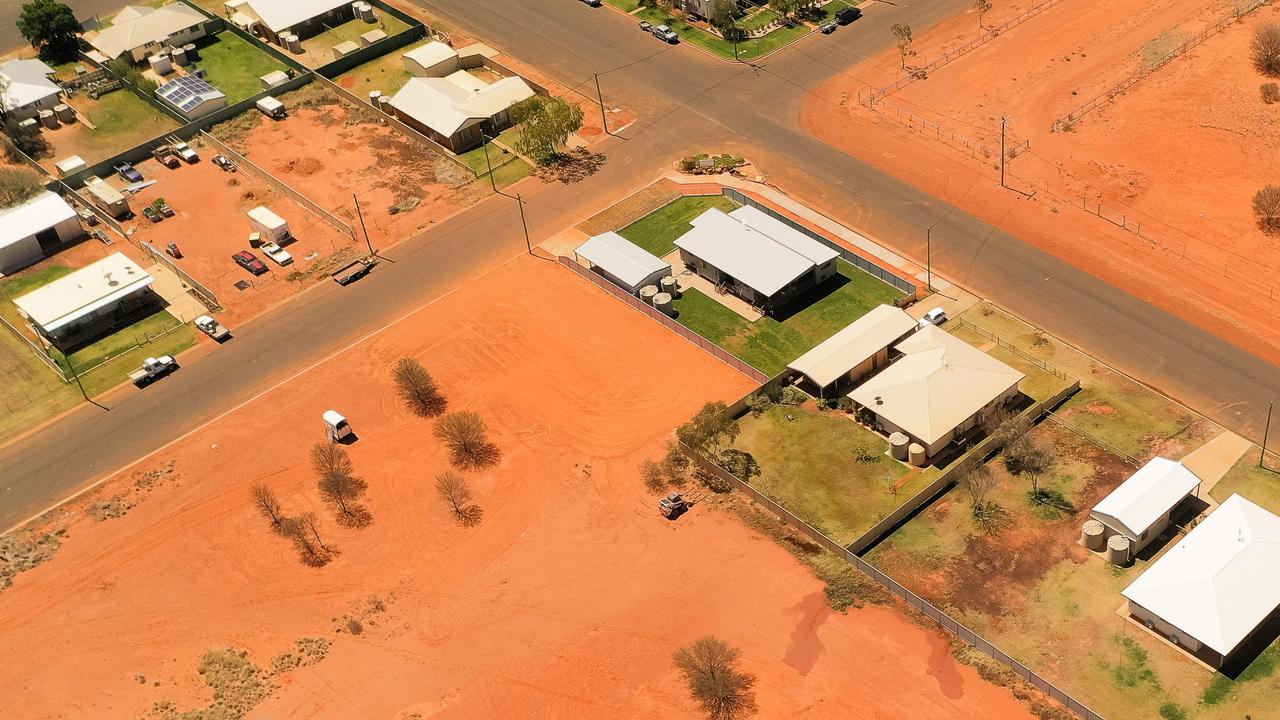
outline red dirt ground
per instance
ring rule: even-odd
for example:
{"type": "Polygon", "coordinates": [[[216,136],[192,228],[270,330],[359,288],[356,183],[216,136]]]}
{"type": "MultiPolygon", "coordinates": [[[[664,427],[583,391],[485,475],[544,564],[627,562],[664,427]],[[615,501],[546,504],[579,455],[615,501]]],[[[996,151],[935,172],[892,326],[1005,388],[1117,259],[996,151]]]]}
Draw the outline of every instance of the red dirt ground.
{"type": "Polygon", "coordinates": [[[358,193],[364,217],[375,246],[385,247],[421,231],[435,221],[469,204],[480,191],[465,185],[471,179],[467,172],[440,156],[437,152],[389,127],[364,119],[375,111],[357,113],[344,103],[296,109],[282,122],[264,118],[238,147],[250,159],[353,226],[359,225],[351,194],[358,193]],[[392,215],[388,209],[411,195],[423,201],[415,210],[392,215]]]}
{"type": "MultiPolygon", "coordinates": [[[[177,479],[153,490],[126,517],[99,522],[77,515],[58,557],[16,578],[0,618],[0,657],[23,659],[0,676],[0,693],[23,718],[135,718],[164,698],[187,710],[210,701],[194,669],[203,650],[234,644],[262,668],[301,636],[322,635],[335,640],[323,662],[276,676],[279,689],[250,716],[282,718],[699,718],[669,658],[675,647],[712,632],[743,648],[743,667],[757,675],[761,718],[1031,718],[1013,696],[952,661],[943,638],[882,607],[834,614],[824,605],[820,582],[785,551],[725,514],[700,506],[674,524],[660,518],[637,478],[636,464],[706,399],[737,397],[749,387],[744,378],[551,263],[522,257],[191,435],[137,466],[146,471],[175,462],[177,479]],[[388,376],[391,363],[405,354],[423,358],[449,397],[450,410],[473,409],[483,414],[505,456],[496,468],[467,475],[486,514],[478,526],[464,529],[450,520],[432,491],[432,478],[447,466],[427,421],[408,416],[397,401],[388,376]],[[350,449],[357,470],[368,482],[373,523],[362,530],[340,529],[318,498],[306,456],[320,438],[319,415],[329,406],[343,409],[361,437],[350,449]],[[314,508],[339,556],[324,569],[306,568],[250,505],[249,487],[258,481],[273,487],[290,513],[314,508]],[[334,632],[342,617],[365,605],[371,594],[387,600],[385,613],[367,613],[363,633],[334,632]]],[[[80,505],[128,488],[119,478],[80,505]]]]}
{"type": "MultiPolygon", "coordinates": [[[[303,272],[324,258],[355,244],[352,239],[272,188],[250,172],[224,173],[210,161],[215,152],[210,146],[198,146],[202,161],[170,169],[150,160],[138,166],[146,178],[159,181],[130,198],[137,217],[124,227],[136,227],[134,239],[148,242],[162,251],[169,242],[176,242],[185,256],[176,263],[215,293],[224,308],[223,322],[240,323],[266,310],[304,288],[308,282],[285,280],[291,272],[303,272]],[[285,247],[295,259],[290,266],[278,266],[260,251],[248,247],[250,228],[245,212],[260,205],[271,209],[289,222],[296,240],[285,247]],[[240,250],[250,250],[269,267],[270,272],[256,278],[235,264],[230,256],[240,250]],[[153,225],[142,216],[141,208],[162,197],[175,209],[175,216],[153,225]],[[233,285],[240,280],[251,282],[252,288],[242,291],[233,285]],[[310,261],[305,259],[315,252],[320,256],[310,261]]],[[[152,263],[139,250],[129,247],[128,252],[146,266],[152,263]]],[[[117,177],[110,181],[117,186],[122,184],[117,177]]]]}
{"type": "MultiPolygon", "coordinates": [[[[1197,324],[1268,360],[1280,361],[1280,331],[1258,327],[1256,317],[1280,308],[1280,245],[1262,235],[1251,222],[1250,198],[1279,158],[1274,141],[1280,106],[1264,106],[1257,93],[1263,79],[1247,63],[1247,46],[1253,24],[1276,19],[1275,8],[1263,9],[1164,67],[1066,132],[1049,133],[1053,119],[1075,108],[1223,15],[1227,6],[1214,0],[1121,0],[1115,3],[1062,3],[888,97],[875,114],[857,102],[858,93],[895,79],[900,73],[896,49],[858,65],[822,86],[801,111],[805,131],[864,159],[1137,296],[1197,324]],[[944,138],[953,132],[999,151],[999,115],[1009,115],[1011,145],[1030,139],[1030,151],[1010,161],[1011,185],[1036,194],[1028,202],[998,187],[997,157],[979,158],[950,140],[939,142],[937,130],[906,127],[896,121],[898,109],[940,124],[944,138]],[[1080,209],[1086,195],[1091,207],[1100,199],[1111,215],[1142,223],[1142,238],[1080,209]]],[[[915,40],[918,65],[975,36],[976,18],[970,11],[949,20],[915,40]]]]}

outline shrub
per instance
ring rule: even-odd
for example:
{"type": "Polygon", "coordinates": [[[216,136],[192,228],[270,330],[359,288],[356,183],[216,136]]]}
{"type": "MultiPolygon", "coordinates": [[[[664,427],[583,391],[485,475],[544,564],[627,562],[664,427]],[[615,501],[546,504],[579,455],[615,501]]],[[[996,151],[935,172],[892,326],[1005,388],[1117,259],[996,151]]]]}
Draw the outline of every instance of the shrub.
{"type": "Polygon", "coordinates": [[[735,664],[741,652],[718,638],[707,636],[679,649],[673,657],[676,667],[685,679],[691,694],[708,718],[712,720],[734,720],[754,714],[757,710],[753,689],[757,680],[755,676],[738,670],[735,664]]]}
{"type": "Polygon", "coordinates": [[[4,134],[7,138],[5,145],[6,157],[12,162],[17,163],[22,161],[22,154],[36,160],[49,156],[52,151],[48,142],[38,128],[29,127],[25,128],[21,127],[17,118],[12,116],[5,119],[4,124],[4,134]]]}
{"type": "Polygon", "coordinates": [[[438,496],[448,504],[456,520],[467,527],[477,524],[481,519],[483,511],[479,505],[473,502],[473,495],[464,478],[452,472],[446,472],[436,477],[436,487],[438,496]]]}
{"type": "Polygon", "coordinates": [[[475,412],[458,412],[443,416],[437,421],[434,432],[435,436],[447,445],[450,451],[452,464],[462,469],[477,469],[497,463],[501,456],[501,452],[487,437],[487,430],[482,419],[475,412]]]}
{"type": "Polygon", "coordinates": [[[1250,48],[1252,60],[1255,68],[1264,75],[1273,76],[1280,76],[1280,24],[1274,23],[1265,23],[1256,27],[1250,48]]]}
{"type": "Polygon", "coordinates": [[[760,393],[751,397],[748,402],[748,406],[751,412],[755,416],[759,416],[775,405],[774,401],[766,394],[760,393]]]}
{"type": "Polygon", "coordinates": [[[19,204],[34,197],[44,190],[44,186],[36,174],[22,168],[12,167],[0,167],[0,209],[11,207],[19,204]]]}
{"type": "Polygon", "coordinates": [[[1280,101],[1280,85],[1273,83],[1265,83],[1260,86],[1260,95],[1262,100],[1269,105],[1280,101]]]}
{"type": "Polygon", "coordinates": [[[799,389],[793,386],[788,386],[783,391],[779,403],[783,405],[794,406],[801,405],[808,399],[808,395],[799,389]]]}
{"type": "Polygon", "coordinates": [[[842,411],[848,414],[852,414],[855,409],[855,404],[853,400],[846,396],[842,396],[837,402],[837,408],[842,411]]]}
{"type": "Polygon", "coordinates": [[[662,492],[665,488],[667,481],[667,477],[663,469],[662,465],[652,460],[644,460],[641,466],[641,476],[645,486],[650,491],[656,493],[662,492]]]}
{"type": "Polygon", "coordinates": [[[852,453],[854,461],[861,464],[870,464],[878,462],[881,456],[876,451],[873,445],[868,440],[859,439],[854,442],[852,453]]]}
{"type": "Polygon", "coordinates": [[[1252,202],[1252,207],[1259,226],[1264,232],[1271,233],[1280,231],[1280,185],[1267,185],[1256,193],[1252,202]]]}
{"type": "Polygon", "coordinates": [[[1161,717],[1165,720],[1185,720],[1186,716],[1185,710],[1175,703],[1170,702],[1162,705],[1159,711],[1161,717]]]}
{"type": "Polygon", "coordinates": [[[432,376],[416,359],[407,357],[401,359],[393,369],[393,378],[400,398],[414,414],[420,417],[434,417],[443,413],[447,406],[447,401],[440,392],[432,376]]]}

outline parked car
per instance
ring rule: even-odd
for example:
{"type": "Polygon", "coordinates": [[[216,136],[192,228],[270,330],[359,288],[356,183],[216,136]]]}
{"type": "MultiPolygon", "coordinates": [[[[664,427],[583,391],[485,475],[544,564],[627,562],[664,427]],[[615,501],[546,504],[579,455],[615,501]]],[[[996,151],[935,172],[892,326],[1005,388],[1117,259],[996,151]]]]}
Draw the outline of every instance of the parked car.
{"type": "Polygon", "coordinates": [[[239,251],[232,256],[233,260],[243,268],[255,276],[259,276],[269,271],[267,266],[259,259],[249,251],[239,251]]]}
{"type": "Polygon", "coordinates": [[[847,25],[859,19],[862,15],[862,11],[858,8],[846,7],[837,11],[835,16],[836,22],[842,25],[847,25]]]}
{"type": "Polygon", "coordinates": [[[147,358],[139,369],[129,373],[128,377],[137,387],[143,387],[155,380],[161,378],[177,369],[178,365],[173,356],[165,355],[157,358],[147,358]]]}
{"type": "Polygon", "coordinates": [[[153,157],[163,165],[168,168],[175,169],[181,165],[181,161],[173,148],[167,145],[163,145],[153,150],[153,157]]]}
{"type": "Polygon", "coordinates": [[[129,163],[123,163],[113,167],[115,172],[123,179],[131,183],[141,182],[144,179],[142,174],[133,166],[129,163]]]}
{"type": "Polygon", "coordinates": [[[142,209],[142,211],[145,217],[152,223],[158,223],[163,220],[163,216],[153,206],[147,206],[142,209]]]}
{"type": "Polygon", "coordinates": [[[259,248],[266,256],[281,266],[287,265],[293,262],[291,254],[279,246],[277,243],[268,241],[263,243],[259,248]]]}
{"type": "Polygon", "coordinates": [[[176,214],[171,206],[162,198],[154,202],[152,207],[164,217],[172,217],[176,214]]]}
{"type": "Polygon", "coordinates": [[[940,306],[929,311],[922,316],[919,322],[919,327],[923,328],[929,325],[940,325],[947,321],[948,317],[946,313],[940,306]]]}
{"type": "Polygon", "coordinates": [[[825,22],[819,25],[820,32],[824,34],[831,34],[836,30],[838,26],[837,22],[833,20],[825,22]]]}
{"type": "Polygon", "coordinates": [[[183,255],[180,249],[176,243],[171,242],[166,245],[166,253],[176,259],[182,259],[183,255]]]}
{"type": "Polygon", "coordinates": [[[235,163],[225,156],[219,154],[214,157],[213,161],[215,165],[224,171],[229,172],[235,172],[237,168],[235,163]]]}
{"type": "Polygon", "coordinates": [[[177,142],[172,145],[174,151],[185,161],[189,163],[194,163],[198,161],[199,157],[198,153],[185,142],[177,142]]]}
{"type": "Polygon", "coordinates": [[[679,36],[665,24],[652,27],[651,31],[654,36],[663,41],[669,43],[675,43],[679,41],[679,36]]]}
{"type": "Polygon", "coordinates": [[[639,28],[643,31],[651,34],[653,25],[649,22],[643,20],[639,22],[639,28]]]}
{"type": "Polygon", "coordinates": [[[602,7],[602,0],[580,0],[589,6],[594,7],[602,7]]]}

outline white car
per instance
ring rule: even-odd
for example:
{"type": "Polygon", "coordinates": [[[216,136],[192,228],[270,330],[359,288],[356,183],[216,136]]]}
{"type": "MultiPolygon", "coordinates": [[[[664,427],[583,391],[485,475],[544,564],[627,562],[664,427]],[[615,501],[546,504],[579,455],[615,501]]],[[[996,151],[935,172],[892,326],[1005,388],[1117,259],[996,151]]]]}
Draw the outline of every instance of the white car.
{"type": "Polygon", "coordinates": [[[293,256],[274,242],[265,242],[260,246],[260,250],[270,259],[282,266],[293,263],[293,256]]]}
{"type": "Polygon", "coordinates": [[[919,321],[919,327],[923,328],[929,325],[940,325],[947,321],[948,318],[946,313],[941,307],[937,307],[928,311],[919,321]]]}

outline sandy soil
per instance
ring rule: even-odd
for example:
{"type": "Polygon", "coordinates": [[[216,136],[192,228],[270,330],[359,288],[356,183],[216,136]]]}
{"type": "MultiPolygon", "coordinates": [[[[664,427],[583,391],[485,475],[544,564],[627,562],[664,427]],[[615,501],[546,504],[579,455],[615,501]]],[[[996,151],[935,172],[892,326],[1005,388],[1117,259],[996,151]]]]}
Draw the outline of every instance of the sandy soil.
{"type": "MultiPolygon", "coordinates": [[[[1280,299],[1280,247],[1254,227],[1249,201],[1279,157],[1273,141],[1280,110],[1260,102],[1257,86],[1264,80],[1245,61],[1252,25],[1276,19],[1274,9],[1264,9],[1173,62],[1066,132],[1050,133],[1052,122],[1214,22],[1227,8],[1217,0],[1124,1],[1105,5],[1062,3],[886,98],[875,115],[857,102],[858,93],[899,77],[899,58],[896,49],[854,67],[821,87],[802,110],[805,131],[832,143],[1164,309],[1196,323],[1266,359],[1280,360],[1280,333],[1258,330],[1254,317],[1274,312],[1280,299]],[[999,116],[1010,116],[1009,146],[1030,142],[1030,149],[1009,162],[1010,185],[1035,194],[1028,200],[998,187],[999,116]],[[906,113],[939,125],[940,129],[907,126],[906,113]],[[987,156],[964,145],[964,140],[995,153],[987,156]],[[1111,223],[1096,216],[1099,201],[1111,223]]],[[[916,39],[919,65],[976,36],[974,14],[964,12],[916,39]]]]}
{"type": "MultiPolygon", "coordinates": [[[[550,263],[522,257],[139,464],[165,478],[122,518],[96,522],[78,513],[58,557],[20,576],[2,598],[0,657],[23,659],[0,675],[0,694],[25,718],[135,718],[164,698],[187,710],[210,699],[194,670],[205,649],[234,644],[262,668],[302,635],[333,638],[326,660],[275,677],[280,686],[250,717],[490,718],[699,717],[669,660],[676,646],[711,632],[742,647],[745,668],[759,675],[760,718],[1030,718],[1013,697],[952,660],[944,639],[886,608],[830,613],[817,580],[791,556],[726,515],[701,506],[674,524],[661,519],[636,477],[636,463],[706,399],[736,397],[749,387],[742,377],[550,263]],[[401,410],[388,378],[389,364],[408,353],[423,359],[447,391],[451,408],[482,412],[504,454],[500,466],[467,475],[486,514],[478,527],[462,528],[450,520],[431,490],[432,478],[447,465],[428,423],[401,410]],[[316,494],[306,452],[320,437],[319,414],[335,405],[349,415],[360,438],[350,449],[357,470],[368,482],[373,524],[361,530],[339,528],[316,494]],[[306,568],[249,504],[249,487],[260,481],[274,488],[290,513],[312,508],[322,515],[324,537],[342,553],[325,569],[306,568]],[[364,618],[362,634],[336,631],[350,616],[364,618]],[[369,610],[370,595],[384,599],[385,611],[369,610]]],[[[80,505],[126,491],[133,476],[126,474],[80,505]]]]}
{"type": "Polygon", "coordinates": [[[482,191],[466,184],[471,178],[466,172],[424,145],[387,126],[381,126],[367,119],[373,113],[355,112],[344,103],[293,110],[286,120],[277,122],[264,118],[244,140],[233,143],[257,164],[354,226],[359,224],[351,194],[358,193],[365,222],[375,245],[384,247],[415,234],[438,219],[470,204],[482,191]],[[393,214],[390,208],[410,197],[420,198],[421,204],[411,211],[393,214]]]}
{"type": "MultiPolygon", "coordinates": [[[[159,181],[130,198],[137,217],[124,227],[136,227],[133,239],[148,242],[163,251],[168,242],[176,242],[185,257],[175,262],[216,294],[225,311],[222,320],[228,323],[240,323],[276,305],[321,276],[317,273],[306,281],[285,280],[290,273],[303,272],[336,253],[350,253],[354,241],[248,172],[225,173],[210,161],[216,152],[212,147],[197,145],[202,161],[170,169],[151,159],[137,166],[146,178],[159,181]],[[266,206],[288,221],[296,240],[285,247],[296,260],[284,268],[269,260],[263,252],[249,248],[248,235],[252,231],[245,212],[257,206],[266,206]],[[239,250],[251,250],[271,271],[257,278],[234,263],[230,257],[239,250]],[[175,216],[153,225],[140,214],[143,207],[163,197],[175,210],[175,216]],[[251,285],[244,291],[234,285],[241,280],[251,285]]],[[[146,266],[152,263],[135,247],[126,250],[146,266]]],[[[124,184],[117,177],[109,181],[118,186],[124,184]]]]}

